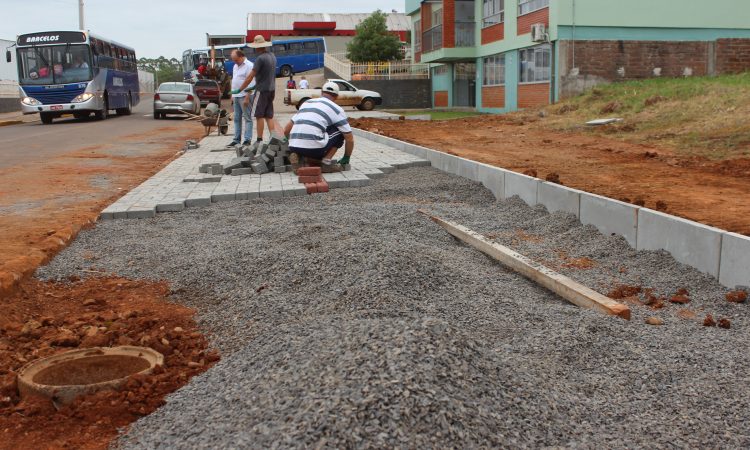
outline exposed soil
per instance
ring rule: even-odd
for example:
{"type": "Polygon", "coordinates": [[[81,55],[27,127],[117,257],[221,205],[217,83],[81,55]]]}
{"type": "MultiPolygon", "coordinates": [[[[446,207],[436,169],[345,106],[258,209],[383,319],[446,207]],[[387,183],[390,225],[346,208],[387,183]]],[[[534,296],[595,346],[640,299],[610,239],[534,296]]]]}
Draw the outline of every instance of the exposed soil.
{"type": "Polygon", "coordinates": [[[207,342],[198,330],[193,318],[194,310],[166,301],[170,291],[165,282],[132,281],[114,276],[72,281],[68,283],[48,283],[32,280],[23,283],[15,294],[0,300],[0,393],[0,449],[49,448],[105,449],[121,428],[150,413],[163,404],[165,396],[185,384],[191,377],[208,369],[218,358],[218,354],[209,350],[207,342]],[[15,378],[17,371],[28,362],[72,349],[115,345],[140,345],[153,348],[165,356],[165,365],[156,369],[152,375],[132,377],[121,391],[106,391],[79,398],[72,403],[57,410],[50,400],[42,399],[19,399],[15,378]]]}
{"type": "Polygon", "coordinates": [[[491,115],[444,121],[396,121],[373,119],[356,119],[351,122],[356,127],[521,173],[536,173],[558,182],[562,179],[566,186],[661,210],[692,220],[750,236],[750,158],[717,161],[699,157],[678,156],[671,149],[628,143],[611,138],[579,132],[564,132],[545,129],[543,118],[529,114],[503,115],[491,115]]]}
{"type": "Polygon", "coordinates": [[[27,164],[0,169],[0,259],[0,296],[10,293],[20,281],[56,254],[84,227],[94,222],[102,209],[129,190],[154,174],[179,151],[187,138],[196,137],[201,131],[196,127],[169,126],[145,133],[129,135],[114,142],[84,148],[48,158],[41,164],[27,164]],[[134,149],[127,152],[123,147],[134,149]]]}

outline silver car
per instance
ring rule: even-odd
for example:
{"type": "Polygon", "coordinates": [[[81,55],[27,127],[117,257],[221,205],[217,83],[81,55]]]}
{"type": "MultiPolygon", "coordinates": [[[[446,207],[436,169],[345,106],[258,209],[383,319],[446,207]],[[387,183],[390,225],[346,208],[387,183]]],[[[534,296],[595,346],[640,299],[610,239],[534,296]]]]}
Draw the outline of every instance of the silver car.
{"type": "Polygon", "coordinates": [[[165,82],[160,85],[154,96],[154,109],[153,113],[154,119],[159,119],[169,114],[182,114],[186,113],[199,114],[201,109],[200,100],[196,92],[193,84],[181,82],[165,82]]]}

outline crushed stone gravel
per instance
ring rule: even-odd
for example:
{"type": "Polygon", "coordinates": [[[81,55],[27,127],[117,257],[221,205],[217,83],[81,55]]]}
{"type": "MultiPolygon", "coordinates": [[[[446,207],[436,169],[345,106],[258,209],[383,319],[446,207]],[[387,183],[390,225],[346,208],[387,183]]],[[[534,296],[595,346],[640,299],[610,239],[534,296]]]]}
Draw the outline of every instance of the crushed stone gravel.
{"type": "Polygon", "coordinates": [[[563,447],[593,448],[750,447],[750,363],[745,346],[750,336],[747,306],[726,303],[723,289],[715,280],[676,262],[664,252],[634,252],[621,238],[603,235],[567,215],[529,207],[516,197],[499,203],[481,185],[428,168],[400,170],[366,187],[332,190],[329,194],[286,199],[221,203],[149,219],[105,222],[85,232],[37,275],[46,279],[90,276],[92,268],[130,277],[170,280],[175,300],[197,308],[199,322],[223,354],[221,362],[169,397],[167,405],[131,426],[116,445],[123,448],[279,448],[302,447],[330,448],[563,447]],[[658,311],[632,304],[633,319],[629,322],[574,307],[456,240],[415,211],[420,207],[457,222],[543,262],[605,294],[620,283],[647,287],[664,296],[686,287],[691,301],[686,307],[670,304],[658,311]],[[706,313],[733,321],[731,330],[700,325],[706,313]],[[650,315],[662,318],[666,324],[657,328],[643,323],[650,315]],[[590,258],[584,269],[574,262],[590,258]]]}

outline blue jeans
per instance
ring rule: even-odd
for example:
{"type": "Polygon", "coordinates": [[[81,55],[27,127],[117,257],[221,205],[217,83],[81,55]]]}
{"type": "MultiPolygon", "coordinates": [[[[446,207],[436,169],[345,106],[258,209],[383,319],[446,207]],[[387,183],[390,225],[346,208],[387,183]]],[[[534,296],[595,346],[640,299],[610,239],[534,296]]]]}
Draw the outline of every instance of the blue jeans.
{"type": "MultiPolygon", "coordinates": [[[[245,99],[244,97],[233,97],[234,111],[234,136],[233,140],[240,143],[247,141],[252,142],[253,128],[253,119],[250,111],[251,103],[246,106],[243,103],[245,99]],[[242,133],[242,125],[244,121],[245,127],[244,139],[241,139],[242,133]]],[[[248,93],[247,95],[252,95],[248,93]]]]}

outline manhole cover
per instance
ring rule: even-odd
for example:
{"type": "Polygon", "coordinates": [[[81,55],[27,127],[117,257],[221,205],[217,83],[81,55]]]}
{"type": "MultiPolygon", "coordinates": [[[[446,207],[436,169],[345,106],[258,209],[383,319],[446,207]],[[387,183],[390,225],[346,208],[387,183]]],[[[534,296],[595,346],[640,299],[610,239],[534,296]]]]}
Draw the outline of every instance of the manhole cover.
{"type": "Polygon", "coordinates": [[[132,375],[150,373],[156,365],[163,365],[163,355],[149,348],[124,346],[109,348],[90,348],[67,352],[32,362],[23,368],[18,376],[19,390],[22,396],[40,395],[62,403],[68,403],[78,396],[106,389],[117,389],[132,375]]]}

